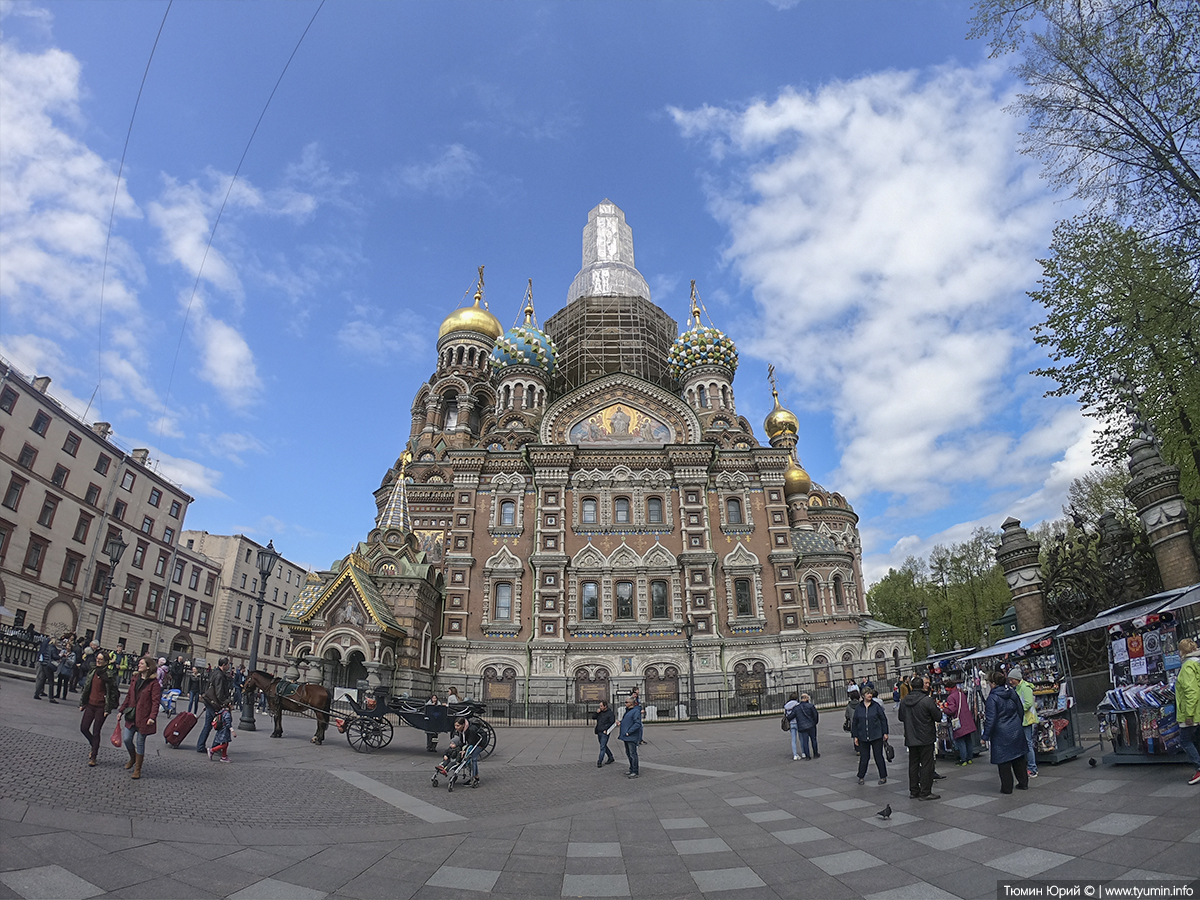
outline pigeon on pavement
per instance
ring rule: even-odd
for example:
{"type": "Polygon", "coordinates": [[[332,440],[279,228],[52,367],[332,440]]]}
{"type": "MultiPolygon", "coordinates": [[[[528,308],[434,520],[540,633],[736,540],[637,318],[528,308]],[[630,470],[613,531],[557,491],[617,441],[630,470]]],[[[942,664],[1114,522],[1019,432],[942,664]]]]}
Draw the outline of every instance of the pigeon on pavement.
{"type": "Polygon", "coordinates": [[[892,809],[889,803],[885,808],[877,813],[877,816],[885,820],[889,819],[892,814],[892,809]]]}

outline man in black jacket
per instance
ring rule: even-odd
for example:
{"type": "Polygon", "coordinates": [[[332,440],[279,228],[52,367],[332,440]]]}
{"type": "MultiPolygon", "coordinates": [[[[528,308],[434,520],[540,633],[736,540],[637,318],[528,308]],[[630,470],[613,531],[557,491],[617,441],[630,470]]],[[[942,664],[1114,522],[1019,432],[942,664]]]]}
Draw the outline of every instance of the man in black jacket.
{"type": "Polygon", "coordinates": [[[940,795],[932,793],[937,725],[943,714],[929,694],[931,682],[927,676],[921,678],[900,702],[899,717],[904,726],[905,742],[909,755],[909,785],[910,797],[921,800],[940,800],[940,795]]]}
{"type": "Polygon", "coordinates": [[[47,635],[43,635],[41,639],[36,676],[34,699],[40,701],[45,686],[48,680],[50,685],[49,696],[49,703],[57,703],[54,694],[54,681],[60,657],[60,652],[55,642],[47,635]]]}
{"type": "Polygon", "coordinates": [[[609,735],[608,731],[616,722],[615,714],[607,702],[602,700],[599,705],[598,711],[593,716],[598,720],[594,730],[598,738],[600,750],[597,764],[598,768],[615,761],[613,755],[608,747],[609,735]]]}
{"type": "Polygon", "coordinates": [[[200,754],[208,752],[206,744],[211,730],[214,717],[217,712],[230,702],[231,690],[229,675],[230,663],[228,658],[221,657],[217,668],[214,672],[207,688],[201,698],[204,704],[204,723],[196,749],[200,754]]]}

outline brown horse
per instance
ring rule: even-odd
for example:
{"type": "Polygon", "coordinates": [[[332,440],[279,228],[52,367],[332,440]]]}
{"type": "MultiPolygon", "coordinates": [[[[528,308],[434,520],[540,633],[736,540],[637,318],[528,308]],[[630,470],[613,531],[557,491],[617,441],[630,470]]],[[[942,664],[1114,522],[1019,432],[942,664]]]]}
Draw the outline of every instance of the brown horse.
{"type": "Polygon", "coordinates": [[[331,692],[319,684],[299,684],[294,692],[283,697],[279,696],[279,687],[286,682],[261,670],[251,673],[247,678],[244,686],[245,702],[253,704],[257,690],[265,691],[269,708],[274,718],[275,727],[271,737],[282,738],[282,710],[315,714],[317,721],[317,730],[311,742],[318,745],[322,744],[330,721],[331,692]]]}

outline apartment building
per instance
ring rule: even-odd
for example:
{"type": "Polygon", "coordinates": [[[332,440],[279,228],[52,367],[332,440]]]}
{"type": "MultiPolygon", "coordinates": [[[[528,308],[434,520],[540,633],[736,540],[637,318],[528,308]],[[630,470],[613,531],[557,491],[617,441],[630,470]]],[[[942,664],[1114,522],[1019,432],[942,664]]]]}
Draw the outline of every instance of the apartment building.
{"type": "Polygon", "coordinates": [[[221,567],[204,556],[180,547],[179,538],[192,497],[153,469],[147,449],[124,450],[113,441],[111,425],[100,421],[89,425],[49,394],[50,377],[28,377],[0,359],[0,569],[0,602],[14,612],[14,625],[56,635],[73,631],[92,639],[97,630],[111,565],[110,545],[114,538],[126,545],[113,572],[102,637],[104,646],[140,653],[202,655],[209,646],[221,567]]]}
{"type": "MultiPolygon", "coordinates": [[[[258,568],[258,551],[264,546],[245,535],[214,535],[204,531],[183,531],[180,539],[185,551],[206,559],[218,568],[220,579],[212,621],[211,655],[229,656],[234,667],[249,663],[256,605],[259,595],[261,575],[258,568]]],[[[283,617],[302,589],[306,575],[305,568],[281,557],[267,579],[260,633],[258,669],[281,675],[288,665],[291,643],[290,633],[282,625],[283,617]]]]}

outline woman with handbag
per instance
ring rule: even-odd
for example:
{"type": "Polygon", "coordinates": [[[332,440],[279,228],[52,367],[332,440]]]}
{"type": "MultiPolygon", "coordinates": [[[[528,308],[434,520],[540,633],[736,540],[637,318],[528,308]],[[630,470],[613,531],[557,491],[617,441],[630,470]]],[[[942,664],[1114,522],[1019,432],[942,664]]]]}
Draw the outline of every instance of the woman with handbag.
{"type": "Polygon", "coordinates": [[[1002,794],[1012,794],[1015,779],[1017,789],[1026,790],[1029,785],[1029,775],[1026,766],[1027,743],[1022,726],[1024,707],[1015,689],[1008,684],[1008,678],[1004,672],[996,671],[991,677],[992,688],[985,703],[985,725],[981,736],[990,743],[990,761],[998,766],[1002,794]]]}
{"type": "Polygon", "coordinates": [[[946,701],[942,704],[942,708],[950,718],[951,735],[959,757],[958,766],[965,766],[972,763],[973,756],[971,736],[976,732],[977,728],[965,694],[955,679],[949,681],[949,691],[946,701]]]}
{"type": "Polygon", "coordinates": [[[857,780],[860,785],[865,783],[865,776],[873,754],[879,775],[879,784],[886,784],[887,772],[884,754],[888,739],[888,720],[882,704],[874,699],[874,691],[869,688],[863,691],[864,696],[861,705],[856,709],[852,723],[852,734],[855,745],[859,751],[859,761],[857,780]]]}
{"type": "Polygon", "coordinates": [[[142,657],[138,662],[126,696],[120,708],[124,718],[124,743],[131,757],[125,768],[133,768],[132,779],[140,779],[143,766],[146,736],[156,733],[156,717],[161,698],[161,688],[158,682],[155,662],[148,657],[142,657]]]}
{"type": "Polygon", "coordinates": [[[120,696],[113,673],[109,671],[108,656],[104,650],[97,650],[94,659],[94,665],[83,684],[80,709],[83,714],[80,726],[81,733],[88,739],[90,746],[88,766],[93,767],[97,764],[98,751],[105,719],[120,702],[120,696]]]}

